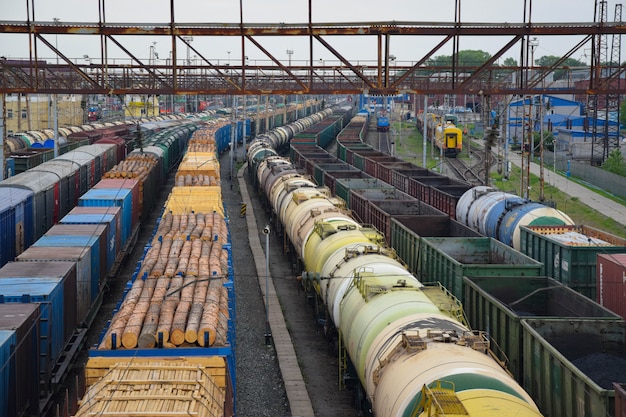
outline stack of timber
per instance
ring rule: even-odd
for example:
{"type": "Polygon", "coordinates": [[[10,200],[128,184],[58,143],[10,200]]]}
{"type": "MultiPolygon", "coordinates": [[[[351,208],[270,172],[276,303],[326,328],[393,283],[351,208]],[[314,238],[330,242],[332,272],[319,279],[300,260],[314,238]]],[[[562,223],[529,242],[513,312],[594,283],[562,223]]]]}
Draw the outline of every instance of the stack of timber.
{"type": "Polygon", "coordinates": [[[224,358],[212,356],[168,359],[144,358],[90,358],[87,373],[87,383],[90,387],[81,402],[76,417],[113,415],[126,416],[191,415],[199,417],[224,416],[224,404],[226,393],[226,372],[224,358]]]}
{"type": "MultiPolygon", "coordinates": [[[[139,181],[139,211],[143,213],[144,207],[144,195],[146,192],[146,185],[149,181],[150,175],[154,175],[155,169],[159,163],[157,155],[151,153],[133,152],[128,155],[125,159],[104,174],[102,178],[119,179],[134,179],[139,181]]],[[[150,196],[157,191],[149,189],[150,196]]],[[[154,187],[158,184],[153,184],[152,187],[154,187]]]]}
{"type": "Polygon", "coordinates": [[[102,178],[125,178],[136,179],[143,183],[154,166],[158,165],[158,160],[157,155],[145,153],[130,153],[126,159],[122,161],[104,174],[102,178]]]}
{"type": "Polygon", "coordinates": [[[190,186],[194,185],[207,186],[212,186],[219,185],[217,178],[219,178],[219,164],[214,153],[210,152],[188,152],[180,163],[176,176],[176,186],[190,186]]]}
{"type": "Polygon", "coordinates": [[[228,252],[224,247],[228,238],[227,226],[220,212],[177,214],[167,212],[161,221],[151,245],[146,254],[138,274],[113,320],[99,347],[100,349],[125,348],[129,349],[138,348],[189,346],[225,346],[228,317],[228,300],[227,291],[224,287],[228,272],[228,252]]]}

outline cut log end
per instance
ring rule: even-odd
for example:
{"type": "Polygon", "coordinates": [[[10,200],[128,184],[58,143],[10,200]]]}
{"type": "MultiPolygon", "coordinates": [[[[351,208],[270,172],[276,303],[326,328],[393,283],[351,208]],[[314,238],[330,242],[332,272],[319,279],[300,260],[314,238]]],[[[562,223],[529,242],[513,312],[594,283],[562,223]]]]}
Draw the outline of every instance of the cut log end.
{"type": "Polygon", "coordinates": [[[175,345],[177,346],[182,344],[185,340],[185,333],[180,329],[175,329],[171,332],[170,336],[169,341],[175,345]]]}
{"type": "Polygon", "coordinates": [[[196,331],[192,329],[187,329],[185,333],[185,341],[189,343],[195,343],[197,340],[198,335],[196,331]]]}
{"type": "Polygon", "coordinates": [[[130,349],[137,347],[138,339],[137,334],[130,332],[125,332],[122,336],[122,344],[125,348],[130,349]]]}

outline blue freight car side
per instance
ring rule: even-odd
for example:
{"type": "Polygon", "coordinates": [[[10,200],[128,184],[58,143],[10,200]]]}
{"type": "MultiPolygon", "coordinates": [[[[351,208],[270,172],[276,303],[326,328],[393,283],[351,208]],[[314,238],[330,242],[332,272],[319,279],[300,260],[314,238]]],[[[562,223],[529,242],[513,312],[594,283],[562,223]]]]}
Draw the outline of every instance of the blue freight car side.
{"type": "Polygon", "coordinates": [[[67,235],[51,235],[53,236],[44,235],[38,241],[33,244],[33,247],[64,248],[69,247],[75,247],[82,248],[89,253],[89,257],[91,266],[91,270],[90,281],[87,286],[88,290],[86,294],[88,300],[81,300],[78,302],[86,306],[85,312],[86,314],[99,292],[100,288],[100,282],[102,279],[102,268],[100,254],[101,256],[100,240],[98,236],[77,235],[73,236],[67,235]]]}
{"type": "MultiPolygon", "coordinates": [[[[0,386],[5,387],[10,387],[12,379],[11,375],[14,371],[11,358],[12,357],[12,353],[17,343],[17,336],[15,330],[8,330],[0,330],[0,363],[6,364],[10,365],[0,367],[0,386]]],[[[11,399],[11,394],[14,394],[9,390],[0,390],[0,414],[4,416],[9,416],[9,403],[11,399]]]]}
{"type": "Polygon", "coordinates": [[[122,211],[122,245],[123,247],[130,236],[133,229],[132,218],[133,211],[132,206],[132,191],[129,189],[92,189],[79,198],[79,206],[88,207],[121,207],[122,211]]]}
{"type": "Polygon", "coordinates": [[[0,189],[0,266],[1,266],[14,259],[16,255],[20,253],[33,243],[33,192],[25,189],[8,187],[0,189]]]}
{"type": "Polygon", "coordinates": [[[61,220],[60,224],[104,224],[108,226],[106,240],[107,266],[107,271],[110,270],[120,249],[120,243],[117,239],[117,233],[118,235],[116,216],[113,214],[68,214],[61,220]]]}
{"type": "Polygon", "coordinates": [[[0,295],[0,303],[41,303],[40,338],[40,368],[42,373],[51,372],[51,367],[55,360],[60,354],[68,338],[68,333],[73,330],[73,326],[68,330],[69,323],[65,323],[63,318],[72,316],[71,312],[65,310],[74,303],[64,303],[66,284],[64,277],[41,277],[35,278],[17,277],[13,278],[1,277],[0,282],[3,289],[0,295]]]}

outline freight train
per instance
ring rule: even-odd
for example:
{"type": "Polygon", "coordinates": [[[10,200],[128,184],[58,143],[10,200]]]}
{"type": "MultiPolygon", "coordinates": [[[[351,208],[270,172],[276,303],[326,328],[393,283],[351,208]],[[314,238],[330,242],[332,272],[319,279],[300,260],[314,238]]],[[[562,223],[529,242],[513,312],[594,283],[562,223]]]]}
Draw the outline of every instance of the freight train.
{"type": "MultiPolygon", "coordinates": [[[[129,129],[137,124],[135,123],[120,121],[108,122],[91,123],[78,126],[62,126],[58,128],[59,136],[59,141],[58,145],[61,149],[67,143],[68,138],[70,141],[74,138],[87,136],[87,132],[95,132],[88,136],[92,138],[92,142],[104,136],[110,136],[113,131],[120,132],[116,130],[118,126],[129,129]],[[112,131],[107,131],[107,129],[112,129],[112,131]]],[[[20,132],[9,134],[7,138],[7,144],[11,153],[29,148],[52,148],[54,133],[53,129],[43,129],[20,132]]],[[[158,122],[170,120],[179,120],[187,118],[188,114],[179,114],[177,115],[168,115],[145,118],[139,121],[140,123],[151,122],[158,122]]],[[[216,113],[213,111],[208,111],[204,114],[211,114],[216,113]]],[[[114,136],[123,136],[116,133],[114,136]]]]}
{"type": "MultiPolygon", "coordinates": [[[[338,136],[337,157],[370,175],[417,199],[438,209],[485,236],[491,237],[519,250],[520,246],[520,228],[524,226],[547,226],[574,225],[573,220],[560,210],[485,186],[473,187],[467,182],[453,179],[380,152],[363,142],[361,134],[354,134],[354,130],[348,129],[338,136]]],[[[364,129],[364,121],[356,118],[352,120],[357,129],[364,129]]]]}
{"type": "MultiPolygon", "coordinates": [[[[77,204],[78,198],[100,180],[105,173],[125,158],[133,149],[152,146],[151,152],[155,152],[165,161],[158,163],[166,173],[179,159],[183,149],[178,148],[173,152],[173,143],[179,145],[178,135],[186,135],[193,124],[186,118],[170,116],[159,116],[159,118],[145,120],[132,125],[120,124],[99,128],[85,124],[80,132],[75,128],[59,129],[69,136],[68,142],[77,147],[55,159],[50,148],[30,148],[20,151],[14,162],[21,172],[0,182],[0,235],[3,243],[0,247],[0,267],[12,260],[31,245],[77,204]],[[164,148],[161,153],[155,148],[164,148]]],[[[241,143],[244,123],[248,132],[262,131],[282,121],[283,117],[295,117],[295,107],[285,114],[273,115],[272,120],[259,118],[237,121],[237,138],[241,143]]],[[[10,146],[34,145],[30,141],[37,133],[42,141],[51,141],[47,132],[29,132],[28,138],[15,136],[9,140],[10,146]]],[[[220,150],[225,150],[231,141],[230,128],[217,131],[215,139],[220,150]]],[[[213,110],[195,115],[195,119],[214,124],[219,119],[213,110]]],[[[297,107],[302,114],[311,111],[312,102],[306,102],[297,107]]]]}
{"type": "Polygon", "coordinates": [[[385,132],[389,131],[390,127],[390,124],[389,117],[386,116],[381,114],[382,115],[377,116],[376,124],[377,126],[377,130],[380,132],[385,132]]]}
{"type": "Polygon", "coordinates": [[[592,228],[570,225],[571,220],[562,212],[485,187],[474,188],[397,159],[381,153],[362,142],[366,127],[365,120],[355,118],[338,136],[337,153],[343,160],[334,157],[321,147],[292,144],[291,155],[298,168],[307,172],[320,184],[324,184],[345,201],[351,213],[382,232],[398,255],[422,283],[438,282],[462,301],[472,327],[489,330],[490,342],[505,354],[507,367],[547,416],[615,415],[624,405],[626,398],[621,398],[613,384],[622,381],[626,371],[626,323],[614,313],[595,303],[596,284],[599,291],[616,277],[599,274],[596,282],[596,258],[626,252],[626,240],[592,228]],[[519,242],[522,252],[481,234],[456,220],[457,216],[473,219],[476,226],[504,237],[506,243],[519,242]],[[567,375],[563,380],[555,375],[567,375]]]}
{"type": "MultiPolygon", "coordinates": [[[[145,268],[155,259],[155,246],[165,247],[173,241],[183,254],[188,249],[186,241],[179,247],[182,235],[193,241],[187,271],[183,276],[183,289],[167,296],[168,308],[178,295],[190,295],[185,276],[211,275],[197,287],[200,293],[207,283],[212,316],[219,318],[219,330],[198,327],[198,344],[207,346],[219,342],[222,346],[201,350],[185,347],[189,335],[183,332],[183,344],[174,354],[187,356],[187,367],[173,369],[161,364],[152,371],[186,373],[196,381],[199,375],[206,383],[201,396],[225,399],[222,404],[208,406],[208,400],[200,400],[200,407],[232,415],[234,367],[231,345],[233,328],[232,319],[224,326],[226,306],[220,295],[233,288],[222,280],[229,247],[219,192],[219,168],[215,154],[228,150],[233,139],[240,143],[246,135],[294,115],[291,111],[265,120],[258,118],[234,121],[207,114],[176,121],[153,121],[140,124],[140,128],[152,134],[141,136],[140,146],[126,156],[125,141],[85,146],[0,183],[0,192],[4,193],[1,225],[3,254],[10,261],[0,271],[0,415],[33,417],[47,414],[75,356],[84,343],[87,330],[101,302],[107,281],[116,274],[124,258],[134,245],[140,224],[151,211],[157,195],[169,172],[177,166],[185,151],[189,137],[200,126],[204,126],[202,138],[197,136],[180,166],[177,182],[160,225],[170,225],[171,230],[146,248],[146,257],[136,272],[145,271],[127,287],[129,296],[137,293],[139,283],[147,280],[146,291],[163,291],[162,281],[152,279],[160,267],[165,267],[163,275],[169,277],[172,267],[176,268],[176,282],[183,261],[175,266],[164,256],[149,273],[145,268]],[[216,298],[214,282],[220,285],[218,303],[216,298]],[[206,242],[211,242],[211,252],[207,255],[206,242]],[[206,358],[208,352],[217,354],[206,358]]],[[[114,348],[97,350],[93,383],[103,374],[107,356],[117,358],[136,355],[139,349],[131,348],[133,337],[137,337],[140,354],[150,356],[143,348],[149,344],[143,328],[136,334],[114,330],[102,339],[105,345],[112,343],[114,348]]],[[[154,342],[158,348],[180,345],[178,329],[166,338],[160,329],[154,342]]],[[[301,114],[312,111],[314,103],[307,103],[301,114]]],[[[197,306],[191,304],[189,313],[198,314],[197,306]]],[[[201,309],[200,318],[204,324],[205,315],[201,309]]],[[[148,317],[155,318],[149,307],[148,317]]],[[[183,390],[190,385],[183,381],[183,390]]]]}
{"type": "Polygon", "coordinates": [[[129,153],[122,165],[118,164],[118,143],[87,145],[0,183],[0,191],[4,196],[2,249],[9,262],[0,269],[0,355],[3,360],[0,369],[0,416],[40,416],[49,411],[53,397],[85,339],[87,329],[99,307],[108,279],[115,275],[124,257],[133,245],[142,218],[153,206],[158,190],[169,172],[181,158],[188,139],[200,122],[187,120],[182,124],[164,129],[143,143],[144,147],[129,153]],[[5,232],[15,232],[13,240],[5,232]]]}
{"type": "MultiPolygon", "coordinates": [[[[30,246],[74,207],[81,196],[103,178],[104,174],[125,158],[134,145],[129,145],[129,141],[119,136],[106,136],[97,138],[91,145],[86,145],[35,166],[21,173],[0,182],[0,234],[3,243],[0,249],[0,266],[13,259],[30,246]]],[[[182,149],[174,147],[179,145],[179,137],[190,134],[195,127],[187,118],[162,126],[159,131],[144,137],[141,146],[155,146],[163,148],[160,156],[165,159],[163,169],[168,170],[180,155],[182,149]]]]}
{"type": "Polygon", "coordinates": [[[222,202],[218,153],[227,149],[228,143],[220,143],[217,138],[228,135],[231,127],[229,120],[221,120],[195,131],[175,176],[175,183],[164,206],[163,214],[110,323],[101,336],[99,345],[91,351],[86,367],[88,389],[75,416],[103,414],[119,409],[131,414],[139,410],[155,415],[178,409],[193,409],[203,415],[229,416],[234,414],[235,371],[234,360],[234,322],[230,312],[234,311],[234,294],[230,236],[222,202]],[[132,393],[119,389],[120,385],[132,388],[132,393]],[[143,402],[149,395],[156,400],[148,404],[143,402]],[[147,377],[150,385],[141,384],[147,377]]]}
{"type": "MultiPolygon", "coordinates": [[[[456,117],[452,115],[446,115],[442,116],[431,113],[426,113],[426,135],[428,140],[447,157],[455,157],[463,151],[463,133],[461,129],[457,127],[458,122],[456,117]]],[[[420,132],[424,133],[424,115],[422,114],[416,121],[417,127],[420,132]]]]}
{"type": "MultiPolygon", "coordinates": [[[[91,351],[86,368],[88,389],[75,416],[106,414],[114,410],[133,413],[139,409],[148,414],[161,415],[176,409],[195,410],[202,415],[226,416],[234,415],[236,376],[234,358],[234,295],[230,237],[222,203],[218,154],[228,149],[231,129],[229,120],[217,120],[195,132],[175,175],[175,183],[164,206],[163,214],[112,320],[101,336],[99,345],[91,351]],[[133,393],[119,389],[120,385],[132,388],[133,393]],[[145,403],[147,396],[159,401],[145,403]],[[146,378],[150,378],[150,385],[141,384],[146,378]]],[[[245,120],[238,124],[234,139],[239,140],[249,133],[250,123],[245,120]]],[[[265,135],[270,140],[298,130],[293,126],[287,129],[279,128],[265,135]]],[[[307,125],[320,117],[309,117],[292,125],[307,125]]]]}
{"type": "Polygon", "coordinates": [[[540,416],[539,411],[530,397],[490,355],[488,337],[483,333],[470,331],[456,314],[432,300],[437,298],[417,280],[384,242],[385,237],[375,229],[358,223],[345,208],[343,200],[332,195],[326,187],[319,187],[310,179],[298,173],[298,167],[285,158],[278,156],[275,149],[287,143],[281,142],[271,144],[263,141],[259,144],[252,143],[251,148],[261,150],[249,153],[248,159],[251,169],[304,268],[302,279],[305,284],[314,287],[328,309],[328,326],[337,328],[366,395],[363,401],[375,415],[384,416],[454,414],[461,415],[511,415],[540,416]]]}
{"type": "MultiPolygon", "coordinates": [[[[161,129],[167,127],[169,123],[183,120],[188,116],[185,114],[161,116],[146,118],[136,122],[122,122],[122,121],[86,124],[79,126],[64,126],[59,128],[59,136],[56,142],[58,149],[58,154],[61,155],[85,145],[105,142],[115,138],[121,138],[125,140],[129,152],[133,150],[135,140],[147,137],[161,129]]],[[[8,156],[9,165],[11,165],[11,176],[25,171],[54,158],[54,132],[51,128],[38,131],[32,131],[20,132],[8,135],[6,142],[9,151],[8,156]]],[[[207,117],[215,112],[214,111],[203,113],[202,117],[207,117]]]]}

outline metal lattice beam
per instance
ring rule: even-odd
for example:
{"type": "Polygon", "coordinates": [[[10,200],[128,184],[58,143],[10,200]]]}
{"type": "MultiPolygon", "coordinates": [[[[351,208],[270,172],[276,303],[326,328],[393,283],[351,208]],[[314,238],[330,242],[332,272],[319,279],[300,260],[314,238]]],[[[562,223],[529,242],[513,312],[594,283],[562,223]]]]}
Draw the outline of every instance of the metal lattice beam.
{"type": "MultiPolygon", "coordinates": [[[[392,95],[402,91],[423,94],[543,94],[554,92],[542,81],[568,57],[601,36],[620,35],[626,31],[626,27],[621,22],[585,23],[523,23],[517,24],[465,23],[457,21],[452,23],[430,22],[395,22],[272,24],[192,24],[118,23],[0,22],[0,33],[28,34],[33,53],[27,61],[0,60],[0,93],[157,94],[343,94],[368,92],[372,94],[392,95]],[[587,36],[550,69],[533,66],[532,70],[524,63],[519,67],[502,67],[497,64],[497,58],[532,35],[587,36]],[[425,64],[441,48],[451,40],[457,45],[463,36],[501,36],[510,39],[488,62],[462,68],[454,58],[448,67],[430,67],[425,64]],[[206,53],[190,45],[185,37],[235,36],[247,40],[268,57],[268,65],[249,65],[244,59],[232,66],[211,63],[206,53]],[[272,55],[264,45],[264,37],[309,36],[312,50],[314,41],[337,58],[336,64],[314,65],[311,59],[307,65],[286,63],[272,55]],[[102,39],[102,53],[89,64],[76,64],[66,57],[43,35],[94,35],[102,39]],[[160,65],[137,58],[124,45],[124,40],[135,35],[172,36],[173,56],[169,65],[160,65]],[[395,36],[431,36],[441,36],[439,44],[423,56],[416,56],[412,62],[390,66],[389,48],[384,46],[395,36]],[[352,61],[341,54],[333,44],[334,36],[368,36],[378,39],[379,47],[365,65],[352,61]],[[179,42],[201,58],[198,64],[176,59],[176,46],[179,42]],[[126,53],[128,64],[117,64],[107,61],[109,43],[126,53]],[[37,56],[38,44],[44,45],[60,57],[60,64],[46,62],[37,56]],[[528,82],[512,82],[513,74],[533,74],[528,82]],[[432,73],[447,73],[446,77],[432,78],[432,73]]],[[[625,83],[620,83],[616,92],[614,84],[600,82],[603,76],[597,61],[590,68],[587,82],[570,85],[559,91],[577,94],[606,94],[610,91],[624,94],[625,83]]],[[[611,73],[621,76],[625,68],[620,66],[611,73]]]]}

